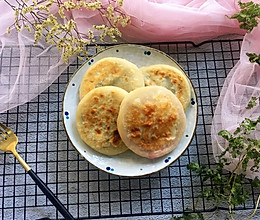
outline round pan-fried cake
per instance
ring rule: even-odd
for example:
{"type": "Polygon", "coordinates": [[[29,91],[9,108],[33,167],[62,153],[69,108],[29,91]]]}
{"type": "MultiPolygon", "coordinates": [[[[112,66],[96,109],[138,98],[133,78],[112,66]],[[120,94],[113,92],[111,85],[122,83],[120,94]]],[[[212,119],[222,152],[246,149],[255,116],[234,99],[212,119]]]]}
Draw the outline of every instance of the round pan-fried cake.
{"type": "Polygon", "coordinates": [[[121,104],[117,124],[119,133],[121,138],[129,149],[141,156],[151,159],[163,156],[175,149],[183,135],[186,127],[186,116],[182,105],[178,98],[169,90],[160,86],[146,86],[148,87],[139,88],[126,95],[121,104]]]}
{"type": "Polygon", "coordinates": [[[162,86],[168,89],[174,93],[178,98],[182,104],[185,111],[190,103],[191,96],[191,92],[189,83],[184,73],[183,73],[178,69],[172,66],[163,64],[157,64],[155,65],[147,66],[140,68],[144,76],[145,84],[145,86],[149,86],[154,85],[162,86]]]}
{"type": "Polygon", "coordinates": [[[92,90],[82,99],[78,105],[76,115],[76,126],[79,134],[82,140],[88,145],[95,150],[103,154],[111,156],[112,155],[116,155],[124,152],[128,149],[121,139],[117,127],[117,119],[119,111],[120,105],[123,99],[128,93],[124,90],[118,87],[110,86],[106,86],[104,87],[100,87],[92,90]]]}
{"type": "Polygon", "coordinates": [[[82,79],[79,91],[80,100],[90,91],[95,88],[103,86],[116,86],[121,88],[129,92],[137,88],[144,86],[144,79],[142,74],[138,67],[134,64],[126,60],[121,58],[112,57],[108,57],[100,60],[93,64],[86,72],[82,79]]]}

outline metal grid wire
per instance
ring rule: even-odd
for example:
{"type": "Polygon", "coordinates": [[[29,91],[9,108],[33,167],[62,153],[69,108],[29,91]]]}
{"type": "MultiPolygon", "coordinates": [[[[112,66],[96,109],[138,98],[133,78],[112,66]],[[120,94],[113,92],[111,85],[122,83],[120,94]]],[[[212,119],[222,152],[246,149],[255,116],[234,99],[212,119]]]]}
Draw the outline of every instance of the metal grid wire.
{"type": "MultiPolygon", "coordinates": [[[[5,113],[0,114],[0,121],[6,124],[15,131],[19,139],[17,149],[20,154],[56,195],[69,210],[75,218],[89,219],[100,218],[175,214],[189,212],[213,211],[217,208],[214,203],[199,198],[199,192],[206,186],[202,184],[202,177],[187,170],[186,165],[192,162],[197,162],[212,168],[215,162],[212,153],[210,133],[212,116],[224,81],[228,73],[239,59],[241,40],[226,40],[205,42],[197,47],[191,43],[154,43],[145,45],[162,50],[176,60],[187,72],[197,92],[199,109],[198,123],[195,135],[191,144],[184,154],[175,162],[165,169],[151,175],[135,178],[120,177],[109,174],[98,169],[83,159],[74,149],[68,140],[63,127],[61,114],[63,93],[66,85],[73,73],[81,64],[79,60],[72,64],[67,69],[48,89],[28,103],[12,109],[5,113]]],[[[1,206],[0,219],[36,219],[46,217],[53,219],[61,218],[61,216],[27,174],[11,153],[0,153],[0,202],[1,206]]],[[[256,201],[256,189],[250,188],[251,196],[247,203],[236,209],[251,209],[255,207],[256,201]]],[[[95,54],[97,49],[93,46],[88,46],[89,55],[95,54]]],[[[1,59],[10,58],[11,54],[7,54],[1,59]]],[[[207,186],[212,186],[209,181],[207,186]]],[[[249,187],[245,182],[245,188],[249,187]]],[[[219,209],[227,207],[224,205],[219,209]]],[[[104,48],[109,45],[103,45],[104,48]]]]}

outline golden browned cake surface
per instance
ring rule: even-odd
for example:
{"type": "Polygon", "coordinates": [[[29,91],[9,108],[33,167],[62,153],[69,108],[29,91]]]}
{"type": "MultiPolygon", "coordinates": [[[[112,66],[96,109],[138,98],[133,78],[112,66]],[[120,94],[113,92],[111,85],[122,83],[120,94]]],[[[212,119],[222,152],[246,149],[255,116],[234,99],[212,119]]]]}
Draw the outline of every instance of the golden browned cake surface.
{"type": "Polygon", "coordinates": [[[162,86],[168,89],[174,93],[178,98],[182,104],[185,111],[190,103],[191,95],[191,93],[190,86],[187,78],[186,75],[176,68],[172,66],[161,64],[157,64],[155,65],[147,66],[140,68],[144,76],[145,84],[147,86],[155,85],[162,86]]]}
{"type": "Polygon", "coordinates": [[[80,102],[77,108],[76,117],[76,125],[80,136],[84,142],[92,148],[101,153],[107,155],[116,155],[124,152],[128,149],[120,138],[117,127],[117,119],[119,111],[120,105],[123,99],[128,93],[124,90],[120,88],[112,86],[104,86],[106,87],[101,87],[91,90],[80,102]]]}
{"type": "Polygon", "coordinates": [[[121,104],[117,124],[119,133],[126,146],[138,155],[152,159],[155,158],[160,157],[172,151],[176,147],[183,135],[186,125],[186,117],[182,105],[177,97],[169,90],[160,86],[150,86],[141,88],[135,90],[126,95],[121,104]]]}
{"type": "Polygon", "coordinates": [[[134,64],[124,59],[120,58],[112,57],[107,57],[109,58],[104,58],[98,61],[91,66],[86,72],[81,82],[79,93],[81,99],[90,91],[95,88],[103,86],[116,86],[122,88],[128,92],[132,91],[136,88],[143,87],[144,85],[144,79],[142,74],[138,67],[134,64]]]}

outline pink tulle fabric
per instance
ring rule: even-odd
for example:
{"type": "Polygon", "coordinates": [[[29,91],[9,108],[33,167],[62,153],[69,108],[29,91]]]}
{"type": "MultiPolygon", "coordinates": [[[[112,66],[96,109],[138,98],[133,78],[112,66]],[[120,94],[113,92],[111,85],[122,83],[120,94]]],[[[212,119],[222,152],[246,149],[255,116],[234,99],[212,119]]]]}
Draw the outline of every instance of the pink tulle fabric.
{"type": "MultiPolygon", "coordinates": [[[[198,43],[223,35],[232,34],[245,34],[245,31],[240,29],[237,21],[229,19],[225,16],[230,16],[238,12],[238,0],[140,0],[136,1],[130,0],[124,0],[122,11],[131,17],[131,24],[119,30],[123,33],[122,39],[132,42],[161,42],[184,41],[191,41],[198,43]]],[[[93,23],[98,24],[104,22],[97,12],[86,13],[86,10],[76,10],[68,15],[75,20],[81,33],[87,33],[89,27],[90,29],[93,23]]],[[[108,1],[102,0],[104,5],[108,1]]]]}
{"type": "MultiPolygon", "coordinates": [[[[52,47],[43,40],[40,40],[37,46],[33,48],[34,36],[26,30],[24,30],[18,33],[16,30],[11,30],[10,36],[6,34],[7,28],[14,23],[14,12],[4,1],[0,1],[0,6],[1,10],[0,17],[0,104],[0,113],[6,111],[31,100],[37,96],[50,86],[67,67],[61,59],[61,55],[55,47],[52,47]]],[[[10,0],[9,3],[15,5],[16,0],[10,0]]]]}
{"type": "MultiPolygon", "coordinates": [[[[168,41],[189,41],[200,42],[214,38],[222,35],[231,34],[240,34],[244,35],[245,31],[241,30],[235,20],[228,19],[226,15],[230,16],[238,11],[237,0],[135,0],[125,0],[122,11],[131,17],[132,23],[125,28],[121,28],[124,39],[130,42],[149,42],[153,41],[157,42],[168,41]]],[[[0,15],[0,54],[1,58],[0,87],[0,113],[29,101],[35,97],[51,85],[56,78],[65,70],[66,66],[61,60],[61,56],[55,47],[51,47],[41,40],[38,47],[30,47],[33,43],[33,34],[29,34],[26,30],[18,33],[14,29],[8,37],[5,30],[14,22],[13,10],[4,1],[0,1],[1,14],[0,15]],[[9,47],[15,47],[14,49],[9,47]]],[[[74,18],[80,33],[87,34],[92,25],[103,23],[102,17],[96,12],[84,10],[76,10],[66,14],[70,18],[74,18]]],[[[102,4],[108,4],[109,0],[102,0],[102,4]]],[[[10,0],[10,4],[15,4],[16,0],[10,0]]],[[[53,8],[53,13],[57,13],[57,9],[53,8]]]]}
{"type": "Polygon", "coordinates": [[[123,30],[125,39],[130,40],[136,40],[137,35],[139,41],[163,42],[174,41],[191,41],[198,43],[221,35],[230,34],[244,34],[245,32],[238,28],[238,23],[234,20],[227,19],[226,15],[232,15],[238,11],[238,7],[237,0],[158,0],[146,0],[138,1],[126,0],[123,7],[126,14],[131,16],[132,23],[123,30]]]}
{"type": "MultiPolygon", "coordinates": [[[[239,62],[238,62],[228,75],[224,83],[213,118],[211,135],[212,139],[212,144],[214,156],[221,154],[226,147],[226,143],[222,137],[218,136],[218,132],[221,130],[226,130],[233,133],[240,123],[246,118],[250,118],[256,120],[260,113],[260,108],[259,104],[255,107],[249,110],[245,109],[252,97],[260,97],[260,65],[256,63],[250,63],[246,54],[247,52],[252,53],[260,54],[260,46],[259,42],[260,36],[260,25],[249,34],[246,34],[243,40],[239,62]]],[[[258,177],[260,178],[260,172],[255,173],[247,169],[247,177],[251,178],[258,177]]],[[[260,134],[259,132],[260,126],[258,126],[258,131],[252,132],[251,136],[257,140],[260,140],[260,134]]],[[[238,162],[238,159],[234,159],[231,165],[225,168],[231,171],[233,170],[238,162]]],[[[232,158],[227,153],[226,158],[232,158]]],[[[252,167],[252,163],[250,162],[248,167],[252,167]]]]}

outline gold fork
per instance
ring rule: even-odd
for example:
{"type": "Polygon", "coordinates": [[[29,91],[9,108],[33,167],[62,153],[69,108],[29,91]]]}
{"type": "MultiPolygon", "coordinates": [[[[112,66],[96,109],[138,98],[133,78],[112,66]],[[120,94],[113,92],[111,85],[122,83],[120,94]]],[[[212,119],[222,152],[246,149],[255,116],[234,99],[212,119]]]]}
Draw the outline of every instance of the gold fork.
{"type": "Polygon", "coordinates": [[[53,193],[48,187],[38,176],[23,159],[17,152],[16,150],[16,146],[18,142],[18,138],[12,130],[6,126],[4,124],[0,123],[0,150],[1,150],[5,152],[12,152],[13,154],[24,168],[39,187],[42,191],[57,209],[63,216],[66,219],[74,219],[73,217],[65,207],[53,193]]]}

